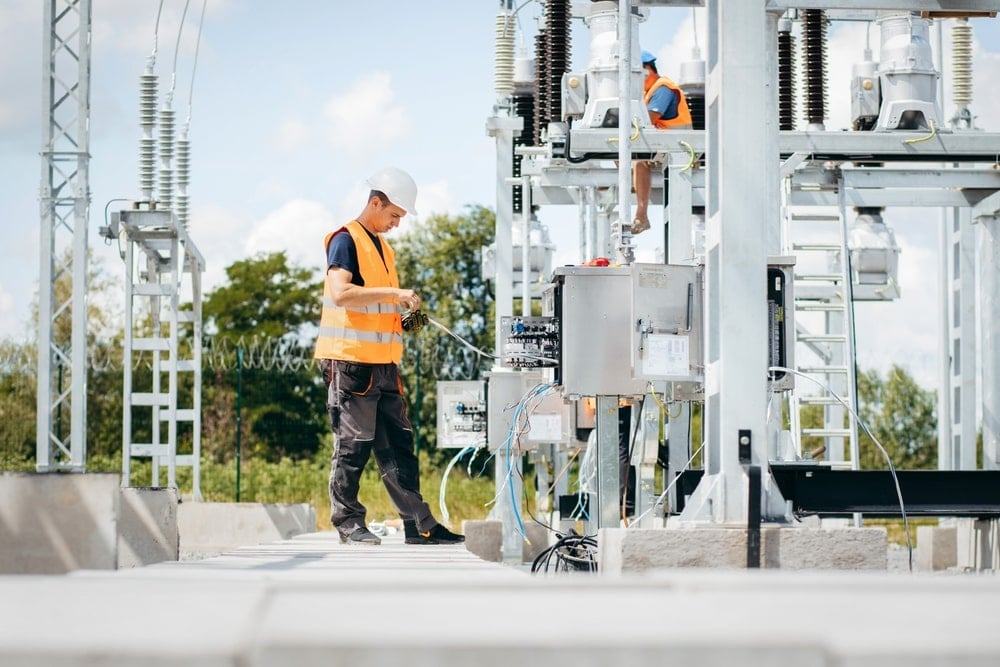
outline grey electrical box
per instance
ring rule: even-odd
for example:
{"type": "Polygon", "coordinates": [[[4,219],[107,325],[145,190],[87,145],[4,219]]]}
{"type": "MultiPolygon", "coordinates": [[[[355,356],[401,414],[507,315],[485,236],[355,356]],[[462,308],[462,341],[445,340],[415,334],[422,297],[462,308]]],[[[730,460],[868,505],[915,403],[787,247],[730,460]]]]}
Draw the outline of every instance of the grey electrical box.
{"type": "Polygon", "coordinates": [[[518,455],[535,448],[541,443],[568,444],[573,437],[573,424],[571,408],[552,384],[547,382],[540,371],[520,372],[487,372],[488,446],[491,451],[509,448],[513,454],[518,455]]]}
{"type": "Polygon", "coordinates": [[[437,386],[437,448],[460,448],[485,446],[487,434],[486,384],[482,381],[438,381],[437,386]]]}
{"type": "Polygon", "coordinates": [[[632,328],[631,297],[632,271],[630,267],[591,267],[574,266],[555,268],[552,285],[543,297],[543,315],[559,318],[561,339],[560,360],[555,379],[567,396],[586,396],[609,395],[635,396],[645,393],[647,380],[634,378],[632,371],[631,333],[632,328]]]}
{"type": "Polygon", "coordinates": [[[700,382],[703,378],[702,345],[702,276],[700,267],[687,265],[641,264],[632,264],[632,366],[636,377],[646,381],[659,380],[678,382],[700,382]]]}

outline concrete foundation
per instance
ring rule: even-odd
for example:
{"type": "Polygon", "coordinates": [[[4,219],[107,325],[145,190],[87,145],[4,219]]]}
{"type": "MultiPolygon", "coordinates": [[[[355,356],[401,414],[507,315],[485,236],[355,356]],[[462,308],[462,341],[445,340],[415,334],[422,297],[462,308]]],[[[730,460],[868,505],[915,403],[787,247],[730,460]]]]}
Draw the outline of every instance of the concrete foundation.
{"type": "Polygon", "coordinates": [[[525,530],[528,540],[523,544],[522,551],[522,561],[525,563],[532,563],[538,555],[548,548],[551,533],[549,529],[537,523],[532,522],[525,525],[525,530]]]}
{"type": "Polygon", "coordinates": [[[145,566],[164,561],[176,561],[179,557],[179,541],[177,515],[179,492],[172,488],[122,488],[118,527],[117,557],[119,569],[145,566]]]}
{"type": "Polygon", "coordinates": [[[295,536],[316,531],[316,510],[307,504],[221,503],[185,502],[179,505],[177,514],[180,558],[200,558],[219,554],[237,547],[255,545],[289,539],[295,536]]]}
{"type": "Polygon", "coordinates": [[[962,569],[979,571],[1000,569],[1000,520],[994,519],[963,519],[957,519],[957,567],[962,569]]]}
{"type": "Polygon", "coordinates": [[[503,525],[501,521],[489,520],[465,520],[462,525],[462,531],[465,537],[465,545],[467,550],[485,561],[494,562],[503,562],[503,525]]]}
{"type": "Polygon", "coordinates": [[[955,567],[957,563],[957,528],[953,526],[949,527],[918,526],[916,534],[916,563],[918,571],[940,571],[955,567]]]}
{"type": "MultiPolygon", "coordinates": [[[[745,528],[698,527],[645,530],[615,528],[601,529],[598,537],[600,569],[602,573],[615,574],[669,568],[709,568],[742,569],[747,568],[747,534],[745,528]]],[[[887,570],[887,540],[884,528],[819,530],[787,527],[766,527],[761,530],[760,568],[792,570],[887,570]]]]}
{"type": "Polygon", "coordinates": [[[119,476],[115,474],[0,473],[0,573],[15,574],[60,574],[79,569],[115,569],[117,565],[117,524],[120,502],[119,476]]]}

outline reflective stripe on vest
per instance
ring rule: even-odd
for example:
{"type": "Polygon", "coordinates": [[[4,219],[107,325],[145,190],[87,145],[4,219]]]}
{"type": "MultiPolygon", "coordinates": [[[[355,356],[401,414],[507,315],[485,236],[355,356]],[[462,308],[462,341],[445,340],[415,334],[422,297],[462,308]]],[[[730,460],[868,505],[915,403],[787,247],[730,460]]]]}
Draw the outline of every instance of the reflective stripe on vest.
{"type": "Polygon", "coordinates": [[[644,96],[644,102],[647,106],[655,91],[662,87],[668,87],[677,97],[677,116],[670,119],[660,118],[654,122],[655,127],[663,129],[689,129],[693,127],[690,111],[685,97],[680,87],[667,77],[659,75],[645,91],[644,96]]]}
{"type": "MultiPolygon", "coordinates": [[[[315,354],[316,358],[334,359],[364,363],[400,363],[403,348],[401,318],[396,304],[383,302],[363,306],[341,307],[335,305],[328,282],[324,281],[321,319],[315,354]]],[[[380,256],[374,242],[357,220],[326,236],[324,243],[325,251],[335,233],[345,230],[353,237],[358,257],[358,267],[366,287],[398,287],[398,278],[395,268],[394,252],[384,238],[379,236],[384,256],[380,256]]]]}

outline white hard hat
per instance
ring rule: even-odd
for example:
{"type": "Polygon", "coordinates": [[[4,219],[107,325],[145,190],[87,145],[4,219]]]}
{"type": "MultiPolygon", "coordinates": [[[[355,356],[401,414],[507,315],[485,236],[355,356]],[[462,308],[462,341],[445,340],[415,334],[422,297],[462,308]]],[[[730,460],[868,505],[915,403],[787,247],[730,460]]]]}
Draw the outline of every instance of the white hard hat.
{"type": "Polygon", "coordinates": [[[384,193],[392,203],[398,206],[411,215],[416,215],[415,202],[417,191],[416,183],[408,173],[395,167],[388,167],[380,170],[367,179],[367,183],[372,189],[384,193]]]}

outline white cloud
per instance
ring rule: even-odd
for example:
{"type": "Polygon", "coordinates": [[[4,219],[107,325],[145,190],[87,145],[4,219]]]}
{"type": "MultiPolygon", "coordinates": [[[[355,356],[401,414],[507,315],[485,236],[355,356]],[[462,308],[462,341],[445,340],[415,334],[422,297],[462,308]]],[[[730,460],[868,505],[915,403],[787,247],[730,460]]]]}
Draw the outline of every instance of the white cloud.
{"type": "Polygon", "coordinates": [[[347,160],[354,160],[364,155],[375,155],[390,148],[409,130],[410,122],[401,105],[395,99],[389,74],[378,72],[357,82],[347,91],[330,99],[323,107],[324,134],[334,147],[343,151],[347,160]]]}
{"type": "Polygon", "coordinates": [[[14,311],[14,300],[12,294],[5,289],[3,285],[0,285],[0,337],[6,338],[13,337],[18,334],[23,325],[19,320],[14,311]]]}
{"type": "Polygon", "coordinates": [[[313,267],[319,269],[322,265],[323,252],[322,240],[327,233],[347,220],[338,222],[324,204],[309,200],[296,199],[287,202],[258,222],[246,237],[245,250],[248,255],[285,251],[290,261],[308,268],[313,267]]]}
{"type": "Polygon", "coordinates": [[[448,214],[455,215],[463,213],[463,207],[458,198],[450,189],[448,180],[439,180],[432,183],[419,185],[418,189],[417,206],[421,218],[426,218],[433,214],[448,214]]]}

